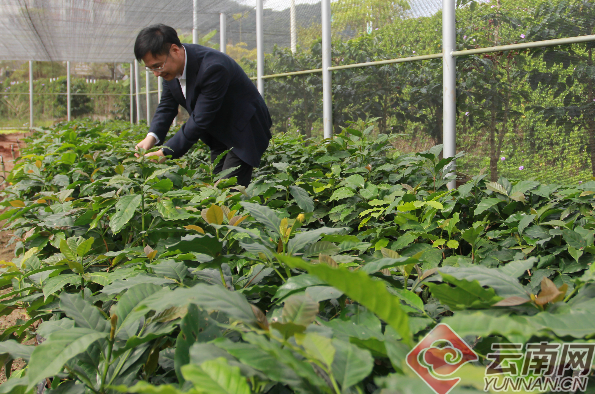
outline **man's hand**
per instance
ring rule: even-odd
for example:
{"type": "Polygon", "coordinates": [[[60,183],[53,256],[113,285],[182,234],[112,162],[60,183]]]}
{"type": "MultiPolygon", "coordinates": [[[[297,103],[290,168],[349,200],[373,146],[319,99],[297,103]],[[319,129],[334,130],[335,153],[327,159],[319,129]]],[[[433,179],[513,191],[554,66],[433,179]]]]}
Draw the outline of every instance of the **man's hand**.
{"type": "Polygon", "coordinates": [[[166,159],[165,154],[164,156],[163,150],[157,150],[159,151],[151,152],[144,155],[147,156],[156,156],[160,159],[158,159],[159,163],[163,163],[166,159]]]}
{"type": "MultiPolygon", "coordinates": [[[[153,136],[149,135],[147,135],[143,140],[136,145],[135,149],[138,150],[139,148],[143,149],[148,150],[154,147],[156,142],[156,140],[153,136]]],[[[139,156],[136,152],[135,155],[136,157],[140,157],[139,156]]],[[[155,153],[152,153],[148,155],[152,155],[155,153]]]]}

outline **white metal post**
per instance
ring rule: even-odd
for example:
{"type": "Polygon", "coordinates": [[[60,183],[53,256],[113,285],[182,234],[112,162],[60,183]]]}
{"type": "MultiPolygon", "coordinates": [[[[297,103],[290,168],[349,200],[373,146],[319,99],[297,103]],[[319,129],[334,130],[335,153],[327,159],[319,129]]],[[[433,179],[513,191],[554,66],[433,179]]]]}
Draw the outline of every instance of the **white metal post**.
{"type": "Polygon", "coordinates": [[[226,53],[227,36],[226,31],[226,14],[222,13],[220,15],[220,50],[222,53],[226,53]]]}
{"type": "Polygon", "coordinates": [[[130,115],[130,123],[133,124],[134,122],[134,67],[133,63],[130,63],[130,115]]]}
{"type": "Polygon", "coordinates": [[[193,44],[198,44],[198,0],[193,0],[193,28],[192,32],[193,38],[193,44]]]}
{"type": "Polygon", "coordinates": [[[328,69],[331,65],[331,0],[322,0],[321,4],[322,31],[322,72],[323,94],[323,116],[324,138],[332,138],[332,72],[328,69]]]}
{"type": "Polygon", "coordinates": [[[264,58],[263,35],[263,0],[256,0],[257,4],[256,11],[256,29],[257,51],[257,88],[260,93],[264,98],[264,82],[263,78],[264,72],[264,58]]]}
{"type": "Polygon", "coordinates": [[[30,101],[30,117],[29,128],[33,128],[33,112],[34,108],[33,105],[33,62],[29,60],[29,81],[30,101]]]}
{"type": "Polygon", "coordinates": [[[145,71],[146,75],[146,81],[145,85],[146,91],[146,117],[147,125],[150,125],[150,73],[149,71],[145,71]]]}
{"type": "Polygon", "coordinates": [[[292,53],[295,53],[297,48],[297,40],[296,19],[296,9],[295,0],[291,0],[290,13],[290,22],[291,44],[291,49],[292,53]]]}
{"type": "MultiPolygon", "coordinates": [[[[444,147],[443,154],[444,158],[456,156],[456,59],[451,53],[456,50],[456,24],[455,15],[456,9],[455,0],[443,0],[443,139],[444,147]]],[[[449,189],[456,188],[456,179],[447,184],[449,189]]],[[[450,167],[450,174],[455,174],[456,164],[453,162],[450,167]]]]}
{"type": "Polygon", "coordinates": [[[67,61],[67,121],[71,121],[71,65],[70,61],[67,61]]]}
{"type": "Polygon", "coordinates": [[[161,76],[158,76],[157,80],[158,90],[158,104],[161,100],[162,90],[162,86],[163,80],[161,76]]]}
{"type": "Polygon", "coordinates": [[[140,91],[139,82],[140,78],[139,71],[139,65],[137,61],[134,61],[135,81],[136,110],[137,118],[137,125],[138,123],[139,125],[141,116],[140,117],[141,112],[140,97],[140,91]]]}

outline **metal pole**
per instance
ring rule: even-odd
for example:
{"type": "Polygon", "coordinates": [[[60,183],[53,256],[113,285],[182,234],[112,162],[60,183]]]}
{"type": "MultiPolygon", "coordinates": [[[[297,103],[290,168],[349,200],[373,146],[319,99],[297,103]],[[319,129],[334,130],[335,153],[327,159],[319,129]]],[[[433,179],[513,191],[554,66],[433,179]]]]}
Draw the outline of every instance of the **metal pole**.
{"type": "Polygon", "coordinates": [[[30,119],[29,126],[31,129],[34,125],[33,124],[33,62],[29,60],[29,81],[30,101],[30,119]]]}
{"type": "Polygon", "coordinates": [[[71,65],[70,61],[67,61],[67,121],[71,121],[71,65]]]}
{"type": "Polygon", "coordinates": [[[290,15],[290,21],[291,43],[291,49],[292,53],[295,53],[297,48],[297,40],[296,19],[296,9],[295,0],[291,0],[290,15]]]}
{"type": "Polygon", "coordinates": [[[134,122],[134,67],[133,63],[130,63],[130,115],[130,123],[133,124],[134,122]]]}
{"type": "Polygon", "coordinates": [[[198,44],[198,0],[193,0],[193,28],[192,32],[193,38],[193,44],[198,44]]]}
{"type": "Polygon", "coordinates": [[[158,86],[158,102],[162,101],[161,100],[162,90],[162,86],[163,80],[161,76],[158,76],[157,84],[158,86]]]}
{"type": "Polygon", "coordinates": [[[136,105],[137,123],[139,125],[141,116],[140,117],[141,112],[140,97],[140,91],[139,82],[140,78],[139,71],[139,66],[137,61],[134,62],[135,80],[136,105]]]}
{"type": "Polygon", "coordinates": [[[257,4],[256,15],[256,29],[257,51],[257,88],[260,93],[264,98],[264,82],[262,78],[264,74],[264,59],[263,36],[263,0],[256,0],[257,4]]]}
{"type": "MultiPolygon", "coordinates": [[[[456,30],[455,11],[456,9],[455,0],[443,0],[443,103],[443,139],[444,147],[443,154],[444,158],[454,157],[456,153],[456,58],[451,54],[456,48],[456,30]]],[[[452,180],[447,185],[450,190],[456,188],[456,180],[452,180]]],[[[450,174],[455,174],[456,164],[453,162],[450,167],[450,174]]]]}
{"type": "Polygon", "coordinates": [[[150,73],[149,71],[145,71],[146,75],[146,85],[145,83],[146,91],[146,117],[147,125],[150,125],[150,77],[150,73]]]}
{"type": "Polygon", "coordinates": [[[323,100],[323,116],[324,138],[332,138],[332,74],[329,68],[331,65],[331,7],[330,0],[322,0],[321,4],[322,20],[322,66],[323,100]]]}
{"type": "Polygon", "coordinates": [[[226,16],[224,13],[220,13],[220,50],[222,53],[226,53],[227,34],[226,33],[226,16]]]}

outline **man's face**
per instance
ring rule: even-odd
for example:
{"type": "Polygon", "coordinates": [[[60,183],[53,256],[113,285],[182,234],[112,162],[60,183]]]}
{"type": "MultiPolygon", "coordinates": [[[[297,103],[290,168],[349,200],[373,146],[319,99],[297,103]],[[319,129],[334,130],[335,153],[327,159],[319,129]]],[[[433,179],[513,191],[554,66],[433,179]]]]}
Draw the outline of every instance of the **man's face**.
{"type": "Polygon", "coordinates": [[[160,76],[165,80],[170,81],[183,72],[184,62],[184,53],[183,49],[176,46],[177,45],[172,45],[168,54],[155,56],[149,52],[142,59],[145,66],[151,69],[150,71],[157,77],[160,76]]]}

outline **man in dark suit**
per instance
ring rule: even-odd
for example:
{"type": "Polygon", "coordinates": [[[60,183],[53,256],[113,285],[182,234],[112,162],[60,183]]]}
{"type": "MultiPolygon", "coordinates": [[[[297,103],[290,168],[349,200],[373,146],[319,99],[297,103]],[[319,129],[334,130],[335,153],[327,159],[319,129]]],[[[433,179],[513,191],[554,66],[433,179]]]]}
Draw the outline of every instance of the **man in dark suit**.
{"type": "Polygon", "coordinates": [[[149,149],[156,145],[164,144],[162,149],[147,155],[181,157],[200,139],[211,148],[211,161],[215,160],[222,152],[231,149],[215,168],[216,173],[240,166],[225,177],[237,177],[238,185],[249,186],[253,167],[258,166],[271,138],[270,129],[272,122],[267,106],[255,86],[239,65],[230,57],[218,51],[199,45],[181,44],[175,30],[166,25],[154,25],[144,29],[138,34],[134,49],[136,59],[144,62],[147,70],[164,79],[161,100],[151,123],[147,137],[138,144],[137,148],[149,149]],[[182,105],[188,112],[190,117],[174,136],[164,143],[166,135],[178,111],[178,105],[182,105]]]}

